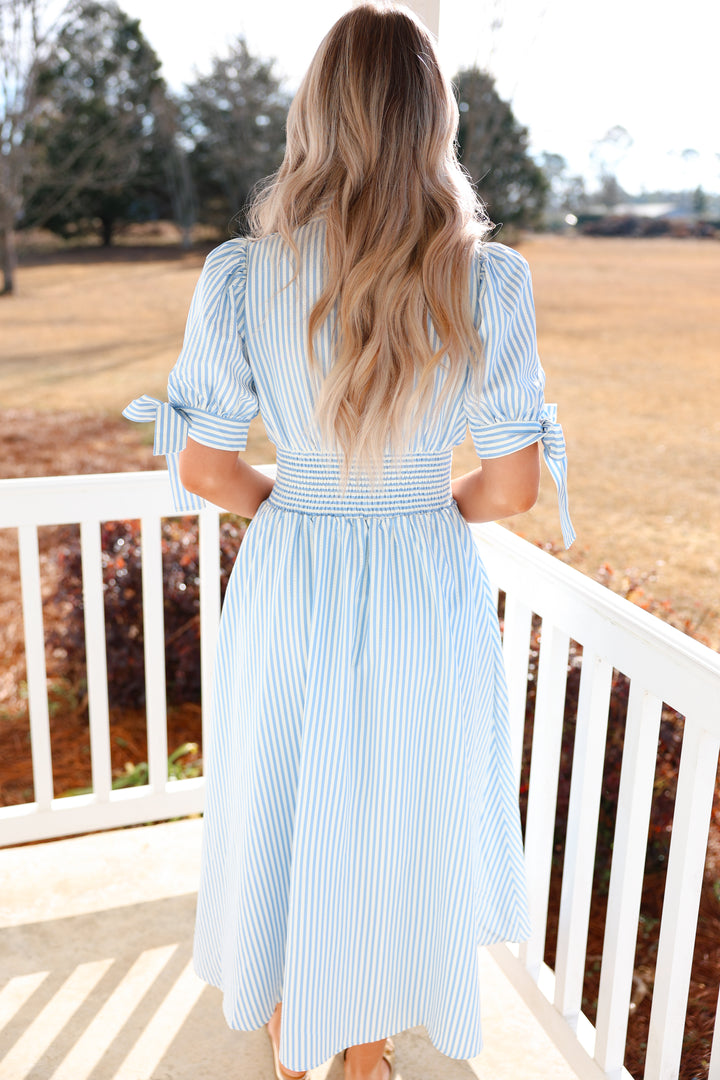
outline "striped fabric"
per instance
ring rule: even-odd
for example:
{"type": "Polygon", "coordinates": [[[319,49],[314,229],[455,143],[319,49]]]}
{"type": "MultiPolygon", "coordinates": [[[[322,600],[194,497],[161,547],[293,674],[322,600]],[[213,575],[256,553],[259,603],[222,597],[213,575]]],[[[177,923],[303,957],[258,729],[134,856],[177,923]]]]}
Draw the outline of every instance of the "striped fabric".
{"type": "MultiPolygon", "coordinates": [[[[544,403],[528,265],[518,253],[496,244],[482,249],[473,274],[475,310],[485,340],[485,386],[472,374],[445,408],[427,416],[400,463],[386,459],[382,486],[372,492],[363,476],[354,474],[341,494],[338,458],[324,449],[311,417],[314,391],[305,346],[305,322],[322,282],[324,234],[317,221],[299,230],[300,260],[298,277],[277,238],[228,241],[209,255],[194,297],[182,353],[170,377],[169,402],[194,440],[225,449],[244,448],[248,424],[259,409],[277,452],[277,483],[248,526],[226,593],[219,635],[206,763],[207,793],[193,963],[199,976],[222,990],[226,1021],[233,1028],[252,1031],[266,1023],[282,999],[280,1059],[292,1071],[314,1068],[348,1045],[381,1039],[422,1023],[439,1051],[459,1060],[474,1057],[482,1048],[478,946],[528,937],[530,931],[518,806],[511,761],[506,689],[497,616],[484,566],[450,490],[451,449],[463,441],[468,423],[478,452],[493,457],[541,440],[563,497],[565,446],[552,408],[544,403]]],[[[317,346],[325,371],[332,361],[330,325],[317,346]]]]}
{"type": "Polygon", "coordinates": [[[567,462],[565,441],[561,426],[557,421],[557,405],[546,403],[537,420],[525,421],[496,422],[491,426],[485,426],[474,417],[469,418],[469,427],[478,455],[484,459],[497,458],[540,441],[543,447],[543,456],[557,488],[563,538],[567,549],[574,543],[575,533],[569,515],[567,484],[567,462]]]}
{"type": "Polygon", "coordinates": [[[129,404],[122,412],[125,417],[136,422],[155,422],[153,450],[154,455],[166,455],[174,507],[178,512],[201,510],[207,506],[206,501],[199,496],[186,490],[180,482],[177,454],[186,447],[189,424],[188,413],[172,406],[148,395],[144,395],[129,404]]]}
{"type": "Polygon", "coordinates": [[[382,481],[377,490],[373,490],[366,478],[356,476],[345,494],[341,492],[339,463],[334,455],[288,450],[278,447],[276,477],[271,497],[272,505],[309,514],[325,513],[338,514],[346,513],[376,516],[419,512],[448,506],[452,500],[450,476],[452,454],[450,450],[437,453],[408,455],[400,466],[389,457],[385,458],[382,481]]]}

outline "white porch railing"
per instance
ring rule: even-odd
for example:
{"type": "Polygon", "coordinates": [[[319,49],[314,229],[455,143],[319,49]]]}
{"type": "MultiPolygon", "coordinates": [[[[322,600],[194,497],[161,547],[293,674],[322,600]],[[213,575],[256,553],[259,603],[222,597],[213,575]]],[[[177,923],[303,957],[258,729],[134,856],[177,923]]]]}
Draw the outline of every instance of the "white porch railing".
{"type": "MultiPolygon", "coordinates": [[[[669,1080],[678,1076],[720,738],[720,656],[502,528],[494,525],[471,528],[494,585],[505,593],[504,649],[509,678],[516,773],[520,777],[532,613],[541,616],[542,626],[525,838],[534,934],[523,947],[495,946],[494,955],[581,1076],[618,1080],[629,1075],[623,1068],[648,828],[663,701],[686,717],[656,967],[645,1073],[646,1080],[669,1080]],[[581,1011],[595,849],[613,667],[631,678],[595,1028],[581,1011]],[[554,974],[543,962],[544,956],[569,643],[571,638],[583,648],[554,974]]],[[[0,481],[0,528],[18,528],[35,801],[0,809],[0,843],[5,845],[186,815],[202,810],[203,780],[168,781],[160,518],[174,515],[166,472],[144,473],[0,481]],[[80,523],[93,794],[54,799],[37,530],[39,526],[80,523]],[[141,519],[149,783],[140,787],[112,790],[100,532],[101,522],[141,519]]],[[[201,686],[208,688],[220,607],[218,512],[208,509],[200,514],[201,686]]],[[[715,1041],[709,1068],[709,1080],[720,1080],[720,1040],[715,1041]]]]}

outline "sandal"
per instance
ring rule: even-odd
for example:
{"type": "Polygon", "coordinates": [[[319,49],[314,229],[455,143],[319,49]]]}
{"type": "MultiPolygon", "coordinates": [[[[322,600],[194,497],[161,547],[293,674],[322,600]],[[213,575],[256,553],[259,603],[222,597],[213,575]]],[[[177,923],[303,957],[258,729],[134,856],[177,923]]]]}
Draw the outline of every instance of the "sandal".
{"type": "Polygon", "coordinates": [[[284,1070],[281,1065],[279,1059],[279,1054],[271,1035],[270,1034],[269,1027],[265,1024],[271,1043],[273,1054],[275,1073],[278,1080],[310,1080],[310,1075],[309,1071],[294,1076],[284,1070]]]}
{"type": "MultiPolygon", "coordinates": [[[[395,1045],[391,1037],[386,1040],[385,1049],[382,1056],[382,1060],[386,1061],[390,1070],[387,1077],[387,1080],[391,1080],[395,1075],[394,1054],[395,1056],[395,1045]]],[[[347,1052],[347,1047],[343,1053],[343,1061],[345,1060],[347,1052]]]]}

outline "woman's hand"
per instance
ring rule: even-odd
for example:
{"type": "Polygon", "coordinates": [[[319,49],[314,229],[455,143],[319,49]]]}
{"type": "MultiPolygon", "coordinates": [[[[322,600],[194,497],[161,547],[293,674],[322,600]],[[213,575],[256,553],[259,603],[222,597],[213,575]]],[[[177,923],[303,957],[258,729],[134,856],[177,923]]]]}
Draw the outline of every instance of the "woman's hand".
{"type": "MultiPolygon", "coordinates": [[[[538,495],[540,472],[539,444],[535,443],[525,449],[498,458],[485,460],[481,467],[450,481],[452,494],[463,517],[469,522],[493,521],[525,512],[535,504],[538,495]]],[[[246,518],[253,518],[260,504],[269,496],[275,482],[240,459],[236,451],[226,451],[207,447],[188,438],[186,448],[179,454],[179,470],[181,482],[186,489],[231,512],[246,518]]]]}
{"type": "Polygon", "coordinates": [[[182,484],[189,491],[230,512],[246,518],[253,518],[260,504],[272,491],[274,481],[240,459],[237,451],[225,451],[205,446],[188,437],[186,448],[179,455],[179,473],[182,484]]]}
{"type": "Polygon", "coordinates": [[[509,517],[530,510],[537,500],[540,477],[539,442],[528,447],[498,458],[484,460],[481,467],[452,480],[451,485],[452,494],[463,517],[469,522],[487,522],[509,517]]]}

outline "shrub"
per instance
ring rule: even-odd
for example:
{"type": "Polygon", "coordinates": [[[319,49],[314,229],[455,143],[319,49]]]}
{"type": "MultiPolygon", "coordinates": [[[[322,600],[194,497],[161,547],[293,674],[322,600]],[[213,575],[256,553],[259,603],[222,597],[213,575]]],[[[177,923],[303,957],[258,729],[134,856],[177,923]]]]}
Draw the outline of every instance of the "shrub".
{"type": "MultiPolygon", "coordinates": [[[[145,680],[140,522],[123,520],[102,525],[102,554],[108,683],[111,707],[142,708],[145,702],[145,680]]],[[[163,573],[167,698],[170,705],[200,702],[198,525],[195,517],[165,518],[161,524],[163,573]]],[[[64,614],[62,621],[54,620],[48,634],[48,648],[55,661],[52,672],[76,686],[84,679],[85,656],[81,558],[77,529],[62,529],[56,556],[62,573],[51,603],[64,614]]],[[[245,520],[226,515],[220,527],[220,577],[222,598],[246,527],[245,520]]]]}

